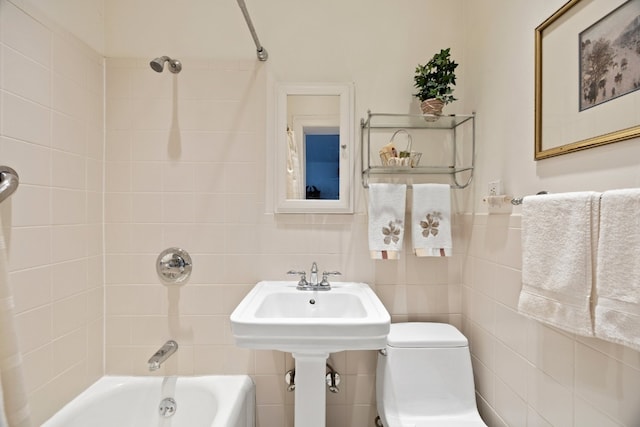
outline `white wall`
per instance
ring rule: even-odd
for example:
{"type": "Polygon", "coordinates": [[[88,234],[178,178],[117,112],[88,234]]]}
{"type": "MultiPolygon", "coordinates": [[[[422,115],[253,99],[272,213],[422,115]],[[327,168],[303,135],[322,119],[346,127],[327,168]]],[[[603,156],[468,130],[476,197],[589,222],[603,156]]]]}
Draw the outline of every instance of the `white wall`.
{"type": "Polygon", "coordinates": [[[33,414],[34,426],[39,424],[103,374],[103,369],[103,210],[103,60],[100,55],[69,35],[32,7],[25,13],[11,2],[0,0],[0,163],[13,167],[20,175],[20,185],[16,192],[0,206],[3,228],[9,251],[9,278],[15,301],[16,322],[24,362],[26,386],[33,414]]]}
{"type": "MultiPolygon", "coordinates": [[[[303,268],[313,260],[344,272],[347,279],[371,281],[395,320],[440,320],[460,325],[471,339],[480,408],[490,426],[636,426],[640,363],[639,353],[604,342],[573,337],[521,317],[515,310],[520,283],[520,216],[475,216],[455,223],[456,257],[444,260],[424,260],[408,255],[398,262],[373,262],[367,258],[364,192],[357,183],[358,214],[352,217],[294,216],[286,220],[263,214],[264,197],[258,185],[265,179],[258,167],[265,144],[265,95],[270,81],[354,81],[356,86],[356,117],[364,117],[366,110],[393,112],[417,111],[412,85],[413,69],[442,47],[450,46],[460,65],[458,102],[448,107],[449,112],[477,111],[478,155],[476,189],[464,193],[480,213],[486,209],[480,201],[488,181],[501,177],[509,194],[524,195],[539,191],[601,190],[640,185],[638,141],[625,142],[539,162],[533,162],[533,28],[563,3],[559,0],[532,2],[522,0],[369,2],[363,1],[248,2],[248,7],[270,60],[259,65],[248,31],[235,2],[192,1],[189,8],[178,2],[135,1],[76,2],[83,4],[39,2],[39,6],[109,60],[107,95],[108,123],[106,199],[107,259],[107,370],[112,373],[142,373],[150,351],[181,326],[182,351],[164,369],[179,373],[251,373],[258,384],[260,425],[290,425],[292,396],[283,391],[282,373],[293,365],[290,358],[278,353],[234,350],[224,320],[238,299],[260,278],[274,277],[293,266],[303,268]],[[204,270],[179,292],[168,292],[155,281],[152,262],[165,245],[185,242],[204,270]],[[220,68],[258,71],[256,124],[232,125],[220,130],[215,104],[237,98],[247,80],[219,75],[220,68]],[[218,163],[212,149],[226,140],[222,131],[231,131],[231,138],[254,132],[257,139],[234,144],[233,150],[257,144],[247,163],[229,150],[218,163]],[[167,54],[183,60],[186,69],[178,76],[154,73],[147,64],[151,58],[167,54]],[[168,179],[169,173],[203,186],[185,194],[168,179]],[[218,212],[215,205],[198,211],[196,201],[219,197],[227,212],[218,212]],[[188,202],[188,212],[175,208],[177,199],[188,202]],[[198,169],[209,174],[207,180],[194,181],[198,169]],[[224,185],[244,179],[241,186],[229,188],[224,185]],[[197,216],[218,214],[213,222],[197,216]]],[[[81,121],[92,132],[84,155],[67,137],[54,142],[55,117],[84,113],[55,89],[78,80],[77,69],[54,61],[66,45],[92,65],[100,58],[47,19],[7,19],[8,0],[0,0],[0,46],[2,113],[0,156],[24,175],[22,187],[2,209],[3,221],[10,230],[11,267],[19,312],[25,321],[19,335],[26,349],[30,397],[39,421],[54,411],[100,372],[101,360],[94,347],[100,315],[101,271],[96,201],[81,217],[66,201],[99,197],[103,182],[96,177],[104,161],[93,143],[101,143],[98,120],[81,121]],[[65,313],[97,313],[76,331],[87,334],[86,351],[66,351],[59,337],[39,333],[44,317],[67,338],[68,319],[54,317],[71,300],[81,304],[65,313]],[[51,295],[67,262],[58,258],[60,244],[89,249],[73,261],[87,266],[89,290],[60,289],[60,301],[51,295]],[[86,187],[63,183],[70,157],[87,165],[86,187]],[[84,238],[58,236],[78,227],[92,231],[84,238]],[[10,81],[15,74],[30,77],[27,85],[10,81]],[[50,250],[31,244],[35,232],[50,250]],[[30,108],[26,111],[9,104],[17,99],[30,108]],[[26,291],[43,283],[46,291],[26,291]]],[[[336,368],[345,376],[341,394],[329,396],[331,426],[368,425],[375,414],[374,393],[375,351],[334,354],[336,368]]],[[[86,87],[73,92],[101,102],[94,67],[86,87]]]]}
{"type": "MultiPolygon", "coordinates": [[[[520,208],[516,208],[513,215],[477,215],[469,217],[465,225],[470,250],[465,259],[463,300],[464,330],[471,341],[479,405],[484,416],[490,426],[582,427],[637,426],[640,422],[637,391],[640,387],[640,354],[634,350],[592,338],[583,338],[548,327],[517,314],[517,305],[521,282],[520,208]]],[[[561,192],[636,187],[640,185],[640,145],[637,139],[535,162],[533,158],[534,90],[534,28],[564,4],[563,0],[538,2],[494,0],[467,2],[466,49],[468,63],[466,105],[478,112],[478,167],[475,205],[478,212],[487,212],[479,197],[486,193],[487,181],[501,178],[507,194],[522,196],[542,190],[561,192]]]]}
{"type": "Polygon", "coordinates": [[[13,3],[29,10],[35,10],[30,6],[35,6],[37,10],[45,14],[48,21],[57,25],[63,28],[100,54],[104,53],[105,46],[104,29],[104,0],[58,0],[54,1],[46,0],[12,0],[13,3]]]}
{"type": "MultiPolygon", "coordinates": [[[[640,157],[640,144],[635,140],[623,142],[535,162],[533,133],[534,119],[534,28],[566,2],[561,0],[538,2],[488,0],[480,2],[468,2],[466,55],[467,65],[473,72],[467,74],[466,91],[468,109],[478,110],[478,151],[479,167],[476,183],[480,194],[486,194],[486,182],[501,178],[507,194],[522,196],[540,191],[561,192],[587,190],[603,191],[608,189],[640,186],[640,169],[638,165],[640,157]]],[[[481,196],[475,202],[479,210],[487,210],[480,205],[481,196]]]]}
{"type": "MultiPolygon", "coordinates": [[[[442,47],[451,46],[453,58],[460,59],[464,56],[463,34],[460,30],[462,1],[433,1],[404,0],[391,2],[356,0],[302,1],[249,1],[247,5],[261,42],[269,52],[268,68],[277,81],[329,82],[353,80],[356,84],[356,99],[359,117],[368,109],[407,112],[414,101],[411,96],[414,68],[442,47]]],[[[186,58],[255,59],[255,47],[236,1],[216,2],[201,0],[190,2],[189,8],[184,8],[181,2],[142,0],[133,3],[126,0],[113,0],[106,3],[106,55],[110,57],[133,57],[150,58],[163,54],[186,58]]],[[[464,86],[464,77],[459,83],[464,86]]]]}
{"type": "MultiPolygon", "coordinates": [[[[364,192],[358,180],[354,186],[361,200],[356,215],[307,215],[275,216],[267,212],[264,188],[267,150],[267,99],[272,81],[355,81],[359,117],[364,117],[367,108],[406,112],[418,107],[411,95],[414,67],[446,44],[462,55],[462,35],[448,28],[433,37],[430,26],[418,21],[416,13],[430,14],[421,20],[436,26],[435,9],[447,14],[453,24],[460,19],[459,5],[415,2],[380,4],[306,1],[248,4],[252,17],[270,57],[266,63],[258,63],[247,29],[235,4],[218,8],[202,2],[198,18],[186,22],[186,10],[126,3],[109,2],[107,10],[107,82],[107,187],[106,191],[107,313],[107,373],[146,373],[145,356],[170,335],[181,343],[181,351],[157,374],[244,373],[252,375],[258,387],[258,425],[292,425],[293,394],[285,392],[284,373],[294,365],[290,355],[279,352],[238,350],[230,339],[227,318],[237,302],[256,281],[267,278],[282,279],[289,268],[307,269],[315,259],[321,268],[341,270],[345,280],[362,280],[374,284],[396,320],[443,320],[461,325],[461,259],[419,260],[407,254],[402,261],[384,265],[368,259],[364,192]],[[188,286],[169,292],[158,284],[152,265],[158,251],[173,243],[194,252],[194,276],[188,286]],[[156,74],[146,65],[152,57],[167,54],[183,60],[183,71],[178,75],[156,74]],[[135,267],[118,271],[118,266],[132,261],[135,267]],[[147,304],[129,303],[146,298],[147,304]],[[150,19],[160,25],[147,26],[150,19]]],[[[375,417],[375,352],[336,353],[331,360],[343,377],[340,395],[328,395],[328,426],[370,425],[375,417]]]]}
{"type": "MultiPolygon", "coordinates": [[[[422,3],[367,5],[351,5],[350,15],[345,15],[343,4],[317,4],[270,5],[268,10],[252,12],[256,26],[261,19],[276,35],[268,46],[269,32],[259,32],[272,57],[266,64],[259,63],[237,6],[219,6],[223,24],[237,17],[235,38],[226,31],[211,51],[211,39],[202,36],[212,29],[209,19],[200,27],[196,16],[208,16],[209,1],[192,10],[171,10],[175,4],[149,5],[110,2],[106,5],[108,57],[106,101],[107,133],[105,179],[90,184],[105,188],[106,308],[106,373],[146,373],[146,359],[167,337],[178,336],[182,350],[156,374],[251,373],[258,387],[259,425],[291,425],[293,396],[284,391],[283,374],[293,363],[290,356],[277,352],[252,352],[233,347],[226,319],[237,302],[258,279],[282,277],[289,268],[307,268],[314,259],[323,268],[342,270],[345,280],[364,280],[375,285],[396,320],[436,319],[461,324],[460,259],[420,260],[407,255],[401,262],[386,264],[369,261],[365,234],[366,222],[362,203],[358,216],[295,215],[284,219],[264,214],[267,81],[355,81],[363,116],[367,108],[407,111],[415,106],[411,93],[413,68],[445,44],[462,55],[461,36],[452,30],[429,36],[439,17],[427,18],[431,25],[407,26],[405,21],[418,21],[414,11],[428,12],[422,3]],[[153,265],[157,253],[173,243],[193,252],[197,268],[189,286],[169,292],[156,281],[153,265]],[[181,75],[155,74],[148,66],[148,60],[163,53],[181,58],[185,67],[181,75]],[[291,7],[306,18],[305,24],[280,18],[291,15],[291,7]],[[430,42],[409,58],[408,53],[426,40],[430,42]],[[161,15],[159,25],[150,25],[153,14],[161,15]],[[356,6],[368,7],[366,20],[356,6]],[[314,28],[316,32],[300,33],[299,28],[314,28]],[[448,285],[450,272],[454,272],[454,286],[448,285]],[[330,16],[340,17],[338,25],[329,20],[330,16]],[[179,12],[193,14],[188,22],[179,12]],[[169,20],[179,24],[173,33],[169,20]],[[322,55],[301,48],[308,46],[322,55]]],[[[333,426],[368,425],[375,417],[375,351],[333,354],[333,362],[343,376],[342,393],[329,396],[328,419],[333,426]]],[[[30,397],[38,422],[47,417],[94,378],[73,375],[52,383],[50,371],[29,365],[30,397]],[[58,393],[59,400],[46,400],[53,385],[66,393],[58,393]]],[[[50,52],[50,38],[39,39],[40,33],[61,32],[57,24],[26,14],[19,39],[32,41],[36,49],[50,52]]],[[[34,339],[40,339],[36,321],[19,333],[29,350],[34,339]]],[[[31,124],[40,115],[5,107],[3,114],[13,114],[31,124]]],[[[430,1],[431,10],[445,10],[455,23],[460,3],[439,6],[430,1]]],[[[39,159],[27,153],[21,158],[6,157],[16,169],[31,171],[23,162],[39,159]]],[[[60,363],[74,362],[77,354],[92,356],[94,351],[67,352],[60,346],[60,363]]],[[[27,252],[11,258],[12,269],[19,269],[32,255],[27,252]]],[[[28,305],[41,293],[18,295],[18,305],[28,305]]],[[[93,248],[98,241],[91,234],[74,243],[93,248]]],[[[97,164],[88,161],[92,178],[102,168],[102,156],[97,164]]],[[[38,197],[23,205],[18,204],[19,193],[11,200],[24,208],[43,203],[38,197]]],[[[10,244],[32,248],[31,240],[15,239],[10,244]]],[[[38,283],[31,279],[16,286],[19,292],[38,283]]],[[[80,313],[103,313],[92,306],[80,306],[80,313]]],[[[54,206],[65,205],[67,199],[48,196],[54,206]]],[[[55,235],[51,244],[64,245],[68,241],[55,235]]],[[[3,67],[20,71],[2,57],[3,67]]],[[[12,224],[12,234],[20,235],[20,225],[12,224]]],[[[101,365],[101,355],[85,361],[101,365]]],[[[89,335],[88,344],[94,344],[98,333],[89,335]]],[[[100,282],[93,295],[103,295],[100,282]]],[[[70,31],[82,34],[72,21],[70,31]]],[[[51,14],[65,15],[64,8],[51,14]]],[[[356,183],[361,198],[365,191],[356,183]]],[[[22,209],[13,219],[24,217],[22,209]]],[[[60,327],[54,316],[52,327],[60,327]]],[[[5,137],[0,150],[6,150],[5,137]]]]}

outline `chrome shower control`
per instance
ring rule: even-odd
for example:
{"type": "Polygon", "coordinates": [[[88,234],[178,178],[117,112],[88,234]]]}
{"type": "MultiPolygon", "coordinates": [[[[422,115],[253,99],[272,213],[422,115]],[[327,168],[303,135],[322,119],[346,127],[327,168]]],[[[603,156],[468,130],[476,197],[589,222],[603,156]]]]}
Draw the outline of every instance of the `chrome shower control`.
{"type": "Polygon", "coordinates": [[[180,248],[172,247],[161,252],[156,261],[156,270],[160,279],[165,285],[176,284],[178,285],[186,283],[192,271],[192,263],[190,255],[184,250],[180,248]]]}

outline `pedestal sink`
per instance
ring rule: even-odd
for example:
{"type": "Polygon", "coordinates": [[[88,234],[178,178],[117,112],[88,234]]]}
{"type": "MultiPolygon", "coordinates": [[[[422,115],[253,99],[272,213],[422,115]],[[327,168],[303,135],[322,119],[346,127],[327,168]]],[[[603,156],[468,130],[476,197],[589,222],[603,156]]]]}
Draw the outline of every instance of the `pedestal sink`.
{"type": "Polygon", "coordinates": [[[375,294],[367,284],[351,282],[333,282],[329,291],[298,290],[294,281],[264,281],[258,283],[237,306],[230,317],[232,330],[237,345],[244,348],[278,350],[292,353],[296,363],[295,414],[295,427],[325,427],[325,363],[330,353],[348,350],[384,349],[390,325],[390,315],[375,294]]]}

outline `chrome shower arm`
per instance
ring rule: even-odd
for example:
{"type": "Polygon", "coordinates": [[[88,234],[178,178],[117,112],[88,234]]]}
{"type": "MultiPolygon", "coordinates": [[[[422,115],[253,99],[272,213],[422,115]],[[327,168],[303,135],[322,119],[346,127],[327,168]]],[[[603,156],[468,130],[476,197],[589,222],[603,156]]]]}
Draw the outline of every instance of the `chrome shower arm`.
{"type": "Polygon", "coordinates": [[[244,0],[236,0],[242,12],[250,32],[256,46],[257,52],[257,56],[260,61],[266,61],[268,58],[268,54],[265,48],[261,44],[258,37],[247,9],[244,0]]]}

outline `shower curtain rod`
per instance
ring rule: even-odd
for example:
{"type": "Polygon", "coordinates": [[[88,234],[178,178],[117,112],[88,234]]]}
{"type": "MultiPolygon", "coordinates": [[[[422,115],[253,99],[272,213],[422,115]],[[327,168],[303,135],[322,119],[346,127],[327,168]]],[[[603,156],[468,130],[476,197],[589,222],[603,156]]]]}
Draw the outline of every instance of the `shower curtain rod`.
{"type": "Polygon", "coordinates": [[[265,48],[261,45],[256,32],[245,4],[244,0],[236,0],[243,14],[248,27],[251,33],[253,39],[256,46],[257,52],[257,56],[260,61],[266,61],[268,58],[268,54],[265,48]]]}
{"type": "Polygon", "coordinates": [[[7,166],[0,166],[0,202],[4,201],[7,198],[13,194],[17,188],[19,184],[19,176],[15,170],[7,166]]]}

